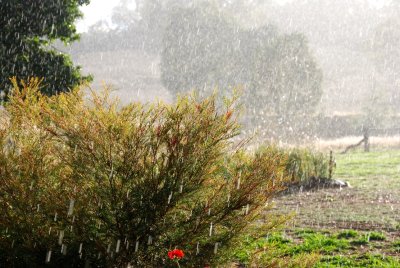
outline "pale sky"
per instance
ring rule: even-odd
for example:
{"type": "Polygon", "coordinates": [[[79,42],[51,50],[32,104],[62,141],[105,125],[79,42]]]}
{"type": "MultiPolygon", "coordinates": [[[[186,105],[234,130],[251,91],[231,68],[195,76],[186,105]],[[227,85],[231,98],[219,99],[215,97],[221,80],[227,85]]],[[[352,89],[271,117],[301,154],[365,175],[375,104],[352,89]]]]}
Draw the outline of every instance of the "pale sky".
{"type": "MultiPolygon", "coordinates": [[[[120,0],[91,0],[89,5],[80,7],[82,12],[83,12],[84,16],[82,20],[77,21],[77,24],[76,24],[78,32],[83,32],[87,31],[90,26],[94,24],[100,20],[105,20],[111,24],[112,9],[120,3],[120,0]]],[[[134,0],[127,0],[132,3],[132,8],[134,8],[134,0]]]]}
{"type": "MultiPolygon", "coordinates": [[[[111,19],[112,9],[119,4],[120,0],[91,0],[89,5],[81,7],[81,9],[84,14],[83,19],[77,22],[77,28],[78,32],[83,32],[87,31],[89,27],[95,23],[100,20],[105,20],[111,24],[111,19]]],[[[372,6],[376,7],[380,7],[389,0],[368,0],[372,6]]],[[[130,4],[134,10],[135,7],[135,0],[127,0],[130,4]]],[[[294,1],[292,0],[274,0],[279,3],[294,1]]]]}

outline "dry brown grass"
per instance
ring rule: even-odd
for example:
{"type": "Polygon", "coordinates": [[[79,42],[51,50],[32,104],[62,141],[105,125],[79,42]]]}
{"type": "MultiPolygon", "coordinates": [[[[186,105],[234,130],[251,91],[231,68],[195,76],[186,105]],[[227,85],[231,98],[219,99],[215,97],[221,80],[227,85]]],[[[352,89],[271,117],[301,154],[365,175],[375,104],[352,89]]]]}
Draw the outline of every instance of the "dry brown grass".
{"type": "MultiPolygon", "coordinates": [[[[319,139],[310,145],[317,150],[322,151],[327,151],[332,150],[338,152],[343,151],[346,147],[350,145],[356,144],[363,138],[360,136],[348,136],[343,138],[333,139],[329,140],[319,139]]],[[[396,149],[400,148],[400,136],[388,136],[384,137],[370,137],[370,146],[371,150],[384,149],[396,149]]],[[[363,149],[363,143],[359,148],[363,149]]]]}

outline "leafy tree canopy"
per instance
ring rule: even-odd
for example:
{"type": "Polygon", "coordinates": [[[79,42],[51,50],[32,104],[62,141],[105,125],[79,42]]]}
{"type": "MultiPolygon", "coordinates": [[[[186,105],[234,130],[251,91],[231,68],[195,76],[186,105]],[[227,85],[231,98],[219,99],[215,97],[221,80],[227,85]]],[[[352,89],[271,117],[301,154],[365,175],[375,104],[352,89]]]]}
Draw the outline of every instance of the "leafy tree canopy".
{"type": "Polygon", "coordinates": [[[306,38],[300,34],[281,34],[274,26],[266,26],[256,29],[243,29],[236,24],[234,20],[226,17],[214,5],[204,4],[193,8],[175,9],[170,14],[164,37],[161,64],[162,80],[164,84],[173,94],[192,89],[203,90],[211,90],[217,87],[221,89],[229,89],[233,87],[243,87],[248,108],[254,108],[255,114],[260,112],[287,118],[300,114],[308,114],[314,112],[321,98],[322,92],[322,74],[309,50],[306,38]]]}
{"type": "Polygon", "coordinates": [[[70,88],[85,80],[89,80],[92,78],[80,75],[80,67],[74,67],[69,57],[51,48],[51,44],[58,39],[66,43],[74,41],[79,38],[74,25],[74,21],[82,15],[79,10],[79,6],[89,3],[89,0],[69,0],[57,1],[51,0],[31,1],[9,0],[1,2],[0,9],[0,24],[2,25],[0,29],[0,92],[3,97],[10,90],[11,86],[10,77],[17,76],[20,78],[26,78],[30,76],[44,77],[44,83],[42,88],[42,92],[49,95],[68,90],[70,88]]]}

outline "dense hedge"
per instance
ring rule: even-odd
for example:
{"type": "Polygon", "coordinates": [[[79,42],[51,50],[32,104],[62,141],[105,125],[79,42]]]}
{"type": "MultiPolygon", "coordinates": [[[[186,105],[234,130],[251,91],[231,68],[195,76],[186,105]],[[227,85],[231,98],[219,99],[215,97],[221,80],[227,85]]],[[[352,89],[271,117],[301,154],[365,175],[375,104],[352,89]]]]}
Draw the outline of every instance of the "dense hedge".
{"type": "Polygon", "coordinates": [[[40,83],[34,78],[19,89],[14,79],[15,88],[9,102],[5,107],[8,118],[0,128],[0,267],[43,267],[74,267],[88,265],[94,267],[152,267],[172,267],[177,264],[167,258],[167,250],[181,248],[186,254],[180,263],[186,267],[201,267],[206,264],[214,266],[226,262],[240,242],[243,235],[262,236],[284,220],[260,212],[271,197],[282,189],[286,181],[285,170],[286,158],[282,155],[265,153],[252,155],[233,145],[230,139],[240,131],[236,121],[235,99],[226,101],[226,106],[217,107],[214,96],[199,101],[194,96],[181,98],[175,105],[158,104],[150,105],[133,104],[123,107],[110,99],[107,91],[101,94],[93,93],[88,97],[79,89],[51,97],[42,96],[39,91],[40,83]]]}

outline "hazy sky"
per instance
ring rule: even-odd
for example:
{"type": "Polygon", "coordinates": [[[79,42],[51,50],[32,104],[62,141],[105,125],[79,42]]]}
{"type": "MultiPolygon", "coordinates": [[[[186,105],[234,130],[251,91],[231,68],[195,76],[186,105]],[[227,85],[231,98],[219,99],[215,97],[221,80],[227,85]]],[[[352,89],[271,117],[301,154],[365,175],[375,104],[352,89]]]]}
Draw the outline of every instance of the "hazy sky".
{"type": "MultiPolygon", "coordinates": [[[[84,14],[84,19],[77,21],[77,28],[79,32],[84,32],[88,30],[88,27],[100,20],[107,20],[110,24],[111,20],[112,9],[121,2],[117,0],[112,1],[108,0],[91,0],[89,6],[83,6],[81,9],[84,14]]],[[[372,6],[377,7],[382,7],[383,3],[389,0],[368,0],[372,6]]],[[[123,0],[129,2],[131,7],[133,10],[135,7],[135,0],[123,0]]],[[[294,1],[292,0],[274,0],[278,3],[284,3],[294,1]]],[[[355,1],[351,0],[349,1],[355,1]]]]}
{"type": "MultiPolygon", "coordinates": [[[[120,1],[100,0],[91,0],[89,5],[81,7],[81,9],[84,14],[83,19],[77,22],[77,29],[79,32],[83,32],[87,31],[89,27],[95,23],[100,20],[105,20],[111,22],[112,9],[120,3],[120,1]]],[[[131,6],[134,10],[135,6],[135,0],[127,0],[127,2],[132,2],[131,6]]]]}

